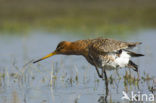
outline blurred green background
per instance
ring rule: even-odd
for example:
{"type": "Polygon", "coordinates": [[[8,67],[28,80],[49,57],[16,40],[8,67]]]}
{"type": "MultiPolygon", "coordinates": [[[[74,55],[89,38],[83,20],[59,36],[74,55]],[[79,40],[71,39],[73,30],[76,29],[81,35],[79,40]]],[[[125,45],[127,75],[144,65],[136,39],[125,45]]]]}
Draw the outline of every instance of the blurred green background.
{"type": "Polygon", "coordinates": [[[144,29],[154,29],[156,26],[156,0],[0,0],[0,30],[1,34],[9,33],[13,34],[19,32],[26,32],[34,30],[41,30],[50,32],[55,33],[65,33],[86,34],[104,34],[102,33],[111,34],[122,34],[125,32],[134,31],[144,29]]]}

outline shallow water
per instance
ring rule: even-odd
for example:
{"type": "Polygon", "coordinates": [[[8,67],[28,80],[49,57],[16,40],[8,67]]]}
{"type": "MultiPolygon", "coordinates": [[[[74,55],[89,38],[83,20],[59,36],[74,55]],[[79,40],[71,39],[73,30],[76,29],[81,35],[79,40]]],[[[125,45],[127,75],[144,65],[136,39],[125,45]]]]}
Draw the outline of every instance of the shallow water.
{"type": "MultiPolygon", "coordinates": [[[[37,64],[29,64],[25,66],[23,65],[32,60],[35,60],[53,51],[56,47],[57,43],[63,40],[77,40],[84,37],[75,37],[71,35],[59,35],[43,32],[31,32],[30,35],[22,36],[0,35],[0,48],[1,46],[0,55],[0,102],[3,103],[89,103],[105,103],[104,97],[106,96],[105,91],[105,83],[103,80],[99,79],[95,70],[94,67],[87,63],[87,62],[83,57],[79,56],[62,56],[60,55],[52,57],[46,60],[42,61],[37,64]]],[[[126,38],[118,38],[116,39],[127,41],[140,41],[144,43],[133,50],[146,55],[144,56],[133,60],[139,65],[139,75],[141,80],[137,81],[137,73],[132,70],[126,68],[116,71],[109,71],[107,72],[109,79],[109,93],[107,98],[107,102],[128,102],[128,100],[122,100],[121,97],[123,96],[122,91],[126,92],[130,95],[132,91],[138,93],[155,94],[156,84],[156,71],[155,67],[156,55],[155,51],[156,51],[155,45],[156,31],[154,30],[150,30],[146,31],[141,31],[136,33],[136,35],[130,35],[126,38]]]]}

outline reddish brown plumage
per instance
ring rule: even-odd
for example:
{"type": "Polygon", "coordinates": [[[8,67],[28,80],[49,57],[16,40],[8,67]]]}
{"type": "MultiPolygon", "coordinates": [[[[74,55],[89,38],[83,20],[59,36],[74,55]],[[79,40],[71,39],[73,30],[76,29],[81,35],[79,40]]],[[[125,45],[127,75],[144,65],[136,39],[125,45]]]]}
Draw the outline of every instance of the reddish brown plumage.
{"type": "Polygon", "coordinates": [[[78,55],[80,54],[81,55],[88,55],[89,50],[92,51],[96,52],[97,53],[110,52],[117,51],[121,49],[126,49],[131,47],[135,47],[138,44],[140,44],[140,42],[136,42],[132,43],[124,42],[111,39],[108,39],[99,38],[95,39],[81,40],[80,40],[72,42],[66,41],[60,42],[57,47],[56,50],[60,48],[58,47],[61,47],[61,51],[58,52],[61,54],[69,54],[67,55],[71,54],[75,55],[79,54],[78,55]]]}
{"type": "Polygon", "coordinates": [[[39,61],[54,55],[60,54],[67,55],[81,55],[85,57],[89,63],[95,66],[99,76],[100,76],[99,72],[97,68],[99,67],[102,68],[102,61],[109,62],[111,61],[112,62],[114,61],[114,57],[110,57],[112,56],[107,54],[116,52],[116,55],[120,56],[120,54],[122,51],[122,50],[134,47],[138,44],[142,44],[139,42],[129,42],[131,43],[119,41],[111,39],[97,38],[96,39],[80,40],[72,42],[67,41],[63,41],[59,43],[55,51],[48,55],[34,62],[35,63],[39,61]]]}

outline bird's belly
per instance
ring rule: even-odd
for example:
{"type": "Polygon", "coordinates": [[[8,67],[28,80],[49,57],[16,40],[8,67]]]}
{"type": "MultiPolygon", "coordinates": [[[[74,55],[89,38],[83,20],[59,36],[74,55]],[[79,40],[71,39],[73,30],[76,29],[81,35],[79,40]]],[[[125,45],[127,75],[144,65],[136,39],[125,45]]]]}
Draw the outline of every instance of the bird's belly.
{"type": "Polygon", "coordinates": [[[102,59],[104,58],[99,58],[98,66],[99,68],[103,68],[107,70],[113,70],[119,68],[118,64],[115,62],[110,60],[102,59]]]}
{"type": "Polygon", "coordinates": [[[122,68],[126,67],[130,59],[130,57],[127,53],[123,52],[122,53],[120,56],[115,55],[117,54],[112,54],[112,53],[106,56],[101,56],[103,55],[98,56],[97,59],[96,64],[97,64],[99,68],[103,68],[107,70],[111,70],[115,69],[122,68]]]}

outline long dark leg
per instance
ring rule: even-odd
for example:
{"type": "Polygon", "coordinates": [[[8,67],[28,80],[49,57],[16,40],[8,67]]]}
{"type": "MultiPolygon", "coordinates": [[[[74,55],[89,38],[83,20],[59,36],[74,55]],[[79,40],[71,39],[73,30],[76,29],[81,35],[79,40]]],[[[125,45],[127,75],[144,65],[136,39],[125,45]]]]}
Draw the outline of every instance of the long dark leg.
{"type": "Polygon", "coordinates": [[[104,76],[103,73],[104,75],[104,70],[103,69],[105,68],[102,68],[101,71],[101,75],[103,80],[104,80],[104,76]]]}
{"type": "Polygon", "coordinates": [[[102,68],[105,78],[105,80],[106,92],[105,100],[107,100],[108,92],[109,92],[108,85],[108,81],[106,72],[104,68],[102,68]]]}
{"type": "Polygon", "coordinates": [[[107,75],[105,69],[103,69],[104,77],[105,75],[105,80],[107,80],[107,75]]]}
{"type": "Polygon", "coordinates": [[[97,66],[95,66],[97,73],[99,77],[99,78],[103,78],[102,74],[101,76],[98,68],[97,67],[97,66]]]}
{"type": "Polygon", "coordinates": [[[96,69],[97,73],[99,77],[99,78],[103,78],[102,74],[101,76],[99,70],[93,58],[91,57],[93,56],[89,56],[93,63],[96,69]]]}
{"type": "Polygon", "coordinates": [[[94,61],[93,57],[89,55],[89,57],[94,65],[96,69],[97,73],[99,77],[99,78],[103,78],[102,74],[101,76],[100,73],[95,61],[94,61]]]}

